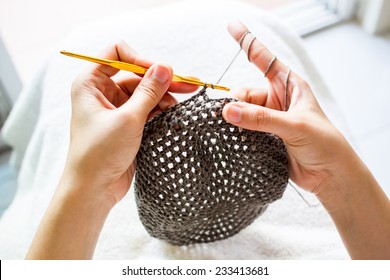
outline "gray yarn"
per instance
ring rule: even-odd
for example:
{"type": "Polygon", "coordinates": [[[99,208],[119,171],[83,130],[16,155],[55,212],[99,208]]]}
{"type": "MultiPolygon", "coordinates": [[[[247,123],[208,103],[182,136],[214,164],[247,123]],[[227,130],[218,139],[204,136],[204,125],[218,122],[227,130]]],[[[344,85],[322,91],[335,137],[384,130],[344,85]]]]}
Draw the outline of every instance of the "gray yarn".
{"type": "Polygon", "coordinates": [[[222,116],[222,110],[225,104],[235,100],[231,98],[217,99],[209,99],[203,88],[198,94],[187,100],[172,107],[148,121],[145,127],[141,146],[137,158],[135,189],[136,200],[141,221],[150,235],[177,245],[184,245],[203,242],[211,242],[232,236],[253,222],[255,218],[262,214],[270,203],[282,197],[288,181],[288,163],[286,150],[282,140],[273,134],[243,130],[226,122],[222,116]]]}

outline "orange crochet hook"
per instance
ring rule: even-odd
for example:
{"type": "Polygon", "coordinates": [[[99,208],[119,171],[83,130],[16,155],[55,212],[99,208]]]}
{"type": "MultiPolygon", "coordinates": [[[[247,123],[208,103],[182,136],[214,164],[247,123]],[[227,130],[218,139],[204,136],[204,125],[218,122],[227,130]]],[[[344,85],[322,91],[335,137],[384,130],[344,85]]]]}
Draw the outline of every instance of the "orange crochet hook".
{"type": "MultiPolygon", "coordinates": [[[[60,53],[68,56],[89,61],[100,64],[108,65],[115,68],[126,71],[132,72],[138,74],[145,74],[148,69],[144,67],[137,65],[129,63],[101,58],[94,57],[76,53],[64,51],[61,51],[60,53]]],[[[206,83],[195,79],[182,76],[174,74],[172,81],[198,85],[201,86],[205,86],[209,88],[221,90],[230,91],[230,89],[224,86],[216,84],[206,83]]]]}

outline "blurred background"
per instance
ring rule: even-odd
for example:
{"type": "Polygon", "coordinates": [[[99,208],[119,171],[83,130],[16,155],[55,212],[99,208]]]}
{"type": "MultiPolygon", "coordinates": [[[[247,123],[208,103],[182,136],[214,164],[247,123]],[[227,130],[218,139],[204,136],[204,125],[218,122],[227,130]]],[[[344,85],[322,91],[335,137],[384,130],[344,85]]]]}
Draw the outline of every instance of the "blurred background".
{"type": "MultiPolygon", "coordinates": [[[[390,0],[275,0],[271,1],[261,0],[241,0],[241,1],[269,11],[293,28],[300,35],[307,50],[330,89],[337,104],[341,109],[351,132],[355,148],[390,196],[390,175],[385,161],[390,158],[390,114],[388,107],[390,100],[389,80],[390,76],[390,0]]],[[[47,0],[0,0],[0,129],[24,85],[32,79],[40,64],[58,41],[62,39],[67,33],[88,22],[102,17],[133,9],[146,9],[168,4],[180,0],[146,0],[142,1],[130,0],[69,0],[65,1],[47,0]]],[[[8,166],[9,149],[0,139],[0,210],[5,209],[11,200],[16,187],[16,172],[8,166]]]]}

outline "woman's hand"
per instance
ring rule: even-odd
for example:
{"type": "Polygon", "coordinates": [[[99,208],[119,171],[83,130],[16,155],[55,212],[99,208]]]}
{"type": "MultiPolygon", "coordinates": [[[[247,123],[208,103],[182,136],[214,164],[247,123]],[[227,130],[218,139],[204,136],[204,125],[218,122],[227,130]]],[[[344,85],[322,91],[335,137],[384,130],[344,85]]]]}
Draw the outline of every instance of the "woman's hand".
{"type": "Polygon", "coordinates": [[[86,181],[82,191],[105,196],[113,206],[128,192],[134,173],[135,167],[135,158],[141,143],[144,125],[147,119],[177,102],[167,91],[169,90],[173,92],[191,92],[197,89],[197,86],[177,83],[172,83],[172,69],[168,66],[160,64],[153,65],[148,61],[141,58],[128,46],[124,42],[120,42],[105,51],[102,55],[105,58],[127,62],[150,68],[143,78],[131,73],[122,78],[115,80],[113,76],[120,70],[108,66],[98,65],[76,79],[72,88],[72,106],[71,139],[67,163],[63,177],[79,181],[86,181]]]}
{"type": "MultiPolygon", "coordinates": [[[[290,177],[302,188],[316,194],[333,219],[346,246],[352,258],[374,259],[379,258],[390,259],[390,204],[388,198],[370,172],[338,130],[330,123],[317,102],[308,84],[294,72],[289,73],[288,68],[281,62],[276,59],[272,65],[273,55],[257,39],[251,44],[254,35],[247,34],[242,43],[243,49],[247,51],[250,45],[250,60],[267,76],[269,83],[269,90],[243,89],[236,94],[237,98],[247,102],[229,103],[224,107],[223,116],[229,122],[243,128],[274,133],[282,138],[286,146],[289,158],[290,177]]],[[[230,33],[238,42],[248,30],[245,26],[238,22],[229,26],[230,33]]]]}
{"type": "MultiPolygon", "coordinates": [[[[339,166],[340,158],[351,155],[351,149],[346,140],[329,121],[316,100],[308,84],[294,72],[289,73],[289,69],[277,58],[270,66],[270,64],[274,57],[268,49],[256,39],[251,46],[249,59],[264,73],[269,66],[269,70],[266,76],[269,82],[268,90],[244,88],[235,94],[237,98],[247,102],[231,103],[225,106],[223,113],[224,118],[229,122],[245,129],[263,131],[276,134],[284,140],[289,156],[290,176],[298,185],[306,190],[317,194],[321,193],[322,184],[339,166]],[[288,77],[288,83],[285,82],[288,77]],[[286,93],[286,84],[288,88],[286,93]]],[[[248,29],[238,21],[229,25],[229,31],[236,41],[239,41],[248,29]]],[[[248,46],[254,37],[252,34],[247,34],[242,42],[242,49],[248,51],[248,46]]]]}
{"type": "Polygon", "coordinates": [[[104,51],[102,57],[136,64],[150,68],[142,78],[134,74],[127,73],[125,77],[115,79],[114,75],[120,70],[108,66],[98,65],[78,77],[72,86],[72,112],[70,145],[66,165],[61,179],[52,201],[43,219],[27,256],[33,259],[81,259],[92,258],[95,246],[106,218],[112,208],[128,192],[135,170],[135,160],[142,138],[144,126],[148,118],[176,103],[175,99],[166,91],[187,93],[196,90],[198,86],[176,83],[172,83],[172,70],[168,65],[154,64],[141,58],[123,41],[104,51]]]}

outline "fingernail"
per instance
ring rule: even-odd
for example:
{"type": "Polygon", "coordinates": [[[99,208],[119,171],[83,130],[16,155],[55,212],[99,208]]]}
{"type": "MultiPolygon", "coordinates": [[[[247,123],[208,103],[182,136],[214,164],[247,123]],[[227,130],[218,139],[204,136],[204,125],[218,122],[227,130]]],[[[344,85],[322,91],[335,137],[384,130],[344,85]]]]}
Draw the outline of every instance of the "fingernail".
{"type": "Polygon", "coordinates": [[[170,77],[170,73],[168,69],[162,66],[158,65],[156,65],[153,69],[152,76],[156,79],[162,84],[165,84],[168,80],[170,77]]]}
{"type": "Polygon", "coordinates": [[[227,111],[227,117],[229,121],[229,122],[234,123],[240,123],[242,120],[242,111],[241,107],[240,107],[236,105],[230,105],[227,111]]]}

